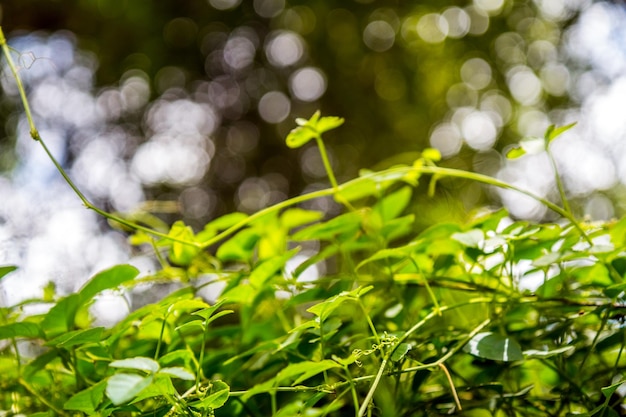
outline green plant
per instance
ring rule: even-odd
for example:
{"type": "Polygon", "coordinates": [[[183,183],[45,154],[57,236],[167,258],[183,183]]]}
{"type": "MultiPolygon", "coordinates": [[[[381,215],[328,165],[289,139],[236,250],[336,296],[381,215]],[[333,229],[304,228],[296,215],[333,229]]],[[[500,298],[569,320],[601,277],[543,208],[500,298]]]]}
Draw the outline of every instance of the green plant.
{"type": "MultiPolygon", "coordinates": [[[[287,136],[288,147],[300,147],[315,138],[332,187],[288,200],[254,214],[232,213],[214,220],[197,233],[180,221],[163,233],[106,212],[90,204],[51,155],[32,122],[26,98],[0,30],[0,43],[18,84],[31,127],[31,132],[87,207],[132,230],[131,243],[152,246],[164,269],[138,280],[136,268],[122,264],[97,274],[75,294],[30,301],[50,305],[48,313],[24,317],[21,305],[0,308],[0,374],[0,409],[7,415],[294,416],[406,416],[462,414],[472,416],[619,416],[626,370],[624,321],[626,306],[626,219],[603,223],[580,222],[570,213],[563,193],[563,208],[503,182],[479,174],[437,167],[438,152],[426,149],[414,164],[370,173],[338,185],[325,153],[322,134],[341,125],[342,119],[315,114],[287,136]],[[504,209],[487,213],[461,224],[439,223],[420,231],[412,227],[420,209],[412,203],[416,187],[426,174],[431,176],[429,191],[436,192],[436,180],[443,177],[462,178],[531,195],[561,216],[564,221],[542,224],[511,220],[504,209]],[[180,282],[180,288],[157,302],[138,309],[110,328],[93,327],[88,307],[100,292],[150,282],[180,282]],[[306,200],[333,196],[346,210],[334,218],[297,206],[306,200]],[[198,295],[208,280],[225,284],[217,301],[211,305],[198,295]],[[291,264],[306,242],[316,241],[320,249],[293,268],[291,264]],[[325,263],[326,272],[313,282],[302,279],[307,269],[325,263]],[[542,280],[535,290],[525,290],[521,283],[532,275],[542,280]],[[32,343],[34,355],[26,356],[20,342],[32,343]]],[[[545,136],[550,141],[569,127],[551,128],[545,136]]],[[[15,266],[0,267],[0,279],[15,270],[15,266]]]]}

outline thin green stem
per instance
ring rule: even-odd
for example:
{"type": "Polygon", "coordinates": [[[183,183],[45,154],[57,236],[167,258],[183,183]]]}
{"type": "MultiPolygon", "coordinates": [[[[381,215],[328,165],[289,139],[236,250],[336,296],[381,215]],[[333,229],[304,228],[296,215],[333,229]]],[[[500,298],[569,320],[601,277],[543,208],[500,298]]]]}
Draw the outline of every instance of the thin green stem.
{"type": "Polygon", "coordinates": [[[334,175],[326,149],[323,141],[320,135],[316,133],[315,138],[317,143],[324,166],[331,184],[334,190],[338,190],[338,184],[334,175]]]}
{"type": "Polygon", "coordinates": [[[357,415],[359,417],[363,417],[368,409],[377,388],[387,365],[388,359],[390,357],[391,351],[382,361],[378,371],[372,384],[367,394],[365,399],[362,404],[357,415]]]}
{"type": "Polygon", "coordinates": [[[571,210],[568,199],[567,199],[564,188],[556,163],[555,159],[547,146],[546,151],[547,155],[553,169],[556,183],[564,210],[570,214],[571,214],[571,210]]]}
{"type": "Polygon", "coordinates": [[[6,60],[16,82],[21,99],[23,103],[30,130],[31,137],[36,140],[39,140],[39,134],[35,126],[30,108],[21,79],[18,74],[17,68],[13,60],[1,26],[0,27],[0,47],[1,47],[6,60]]]}

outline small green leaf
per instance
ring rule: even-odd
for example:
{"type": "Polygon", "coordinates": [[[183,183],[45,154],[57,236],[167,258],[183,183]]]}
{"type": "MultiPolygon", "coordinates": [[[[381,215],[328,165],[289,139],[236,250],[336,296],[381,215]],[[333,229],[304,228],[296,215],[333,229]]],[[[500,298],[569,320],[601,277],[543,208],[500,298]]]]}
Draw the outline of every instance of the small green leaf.
{"type": "Polygon", "coordinates": [[[38,324],[27,322],[18,322],[5,325],[0,327],[0,340],[1,340],[19,337],[30,338],[40,338],[44,336],[44,335],[41,329],[38,324]]]}
{"type": "Polygon", "coordinates": [[[329,315],[344,302],[350,300],[355,300],[369,291],[374,287],[370,285],[366,287],[359,287],[352,291],[348,292],[345,291],[313,306],[307,310],[309,312],[319,317],[321,322],[324,322],[329,315]]]}
{"type": "Polygon", "coordinates": [[[217,251],[217,257],[224,262],[231,261],[235,261],[248,262],[257,243],[260,238],[258,231],[251,229],[244,229],[222,244],[217,251]]]}
{"type": "Polygon", "coordinates": [[[521,348],[518,342],[509,337],[489,332],[485,332],[475,335],[464,347],[464,351],[481,358],[506,362],[513,361],[523,360],[524,358],[521,348]]]}
{"type": "Polygon", "coordinates": [[[72,331],[61,335],[51,340],[46,343],[47,346],[55,346],[59,348],[67,348],[90,343],[96,343],[102,340],[103,327],[96,327],[87,329],[72,331]]]}
{"type": "Polygon", "coordinates": [[[155,373],[159,370],[160,366],[156,361],[150,358],[144,357],[136,357],[114,361],[109,364],[110,367],[119,368],[132,369],[139,370],[151,373],[155,373]]]}
{"type": "Polygon", "coordinates": [[[399,216],[407,207],[412,197],[412,188],[407,186],[406,186],[385,196],[373,206],[373,210],[380,214],[384,223],[399,216]]]}
{"type": "Polygon", "coordinates": [[[1,266],[0,269],[0,279],[1,279],[6,275],[18,269],[18,267],[16,266],[1,266]]]}
{"type": "Polygon", "coordinates": [[[316,133],[308,126],[299,126],[291,131],[288,135],[286,139],[286,144],[288,147],[293,149],[301,147],[307,143],[312,139],[316,137],[316,133]]]}
{"type": "Polygon", "coordinates": [[[340,126],[344,123],[344,119],[339,117],[330,116],[320,117],[320,111],[318,110],[313,114],[309,120],[298,118],[296,120],[297,127],[290,131],[286,139],[287,146],[291,148],[298,148],[306,144],[312,139],[319,137],[325,132],[336,128],[340,126]]]}
{"type": "Polygon", "coordinates": [[[48,337],[55,336],[61,333],[67,332],[74,324],[76,314],[81,304],[80,294],[74,293],[58,301],[46,314],[41,323],[41,327],[48,337]]]}
{"type": "Polygon", "coordinates": [[[273,257],[264,261],[253,269],[249,277],[249,281],[253,287],[260,289],[266,282],[280,271],[282,270],[288,260],[292,258],[300,249],[296,248],[281,255],[273,257]]]}
{"type": "Polygon", "coordinates": [[[180,379],[187,380],[194,380],[195,376],[192,373],[181,367],[167,367],[159,370],[159,374],[166,374],[180,379]]]}
{"type": "Polygon", "coordinates": [[[412,349],[412,345],[407,343],[402,343],[397,346],[393,352],[393,353],[390,358],[392,362],[398,362],[404,359],[404,358],[408,352],[412,349]]]}
{"type": "Polygon", "coordinates": [[[506,156],[507,159],[516,159],[526,154],[526,151],[520,146],[515,146],[513,147],[507,151],[506,156]]]}
{"type": "Polygon", "coordinates": [[[191,407],[198,408],[205,410],[210,410],[215,409],[221,407],[225,404],[228,399],[230,395],[230,387],[224,382],[220,380],[210,382],[210,387],[207,393],[206,397],[198,401],[192,402],[189,404],[191,407]]]}
{"type": "Polygon", "coordinates": [[[485,236],[483,231],[479,229],[473,229],[466,232],[455,233],[450,237],[465,246],[473,248],[479,248],[482,242],[484,242],[485,236]]]}
{"type": "Polygon", "coordinates": [[[308,224],[322,219],[325,215],[321,212],[317,211],[306,210],[298,208],[293,208],[287,210],[283,212],[280,218],[281,225],[287,229],[290,229],[308,224]]]}
{"type": "Polygon", "coordinates": [[[151,384],[153,380],[153,375],[149,375],[145,377],[135,374],[118,373],[110,377],[107,381],[106,394],[116,406],[130,401],[151,384]]]}
{"type": "Polygon", "coordinates": [[[345,120],[341,117],[329,116],[324,117],[320,118],[315,127],[319,135],[320,134],[335,129],[343,124],[345,120]]]}
{"type": "Polygon", "coordinates": [[[551,125],[546,131],[545,136],[546,141],[549,143],[565,132],[569,130],[574,127],[577,123],[578,122],[574,122],[564,126],[559,127],[555,127],[555,125],[551,125]]]}
{"type": "Polygon", "coordinates": [[[327,359],[318,362],[308,361],[290,364],[278,373],[275,379],[277,384],[286,383],[292,380],[294,381],[290,384],[293,386],[297,385],[302,382],[329,369],[340,367],[338,363],[332,360],[327,359]]]}
{"type": "MultiPolygon", "coordinates": [[[[180,242],[172,241],[169,253],[169,258],[174,264],[182,266],[188,266],[196,255],[201,251],[198,247],[180,242]]],[[[196,240],[192,228],[184,224],[184,222],[179,220],[173,224],[168,235],[170,237],[192,242],[196,240]]]]}
{"type": "Polygon", "coordinates": [[[358,212],[349,212],[338,216],[326,222],[312,225],[300,230],[293,235],[292,236],[292,240],[296,241],[309,240],[332,240],[340,234],[356,232],[360,227],[362,219],[362,214],[358,212]]]}
{"type": "Polygon", "coordinates": [[[96,384],[73,395],[62,407],[66,410],[80,411],[88,414],[93,415],[96,409],[103,399],[107,381],[101,381],[96,384]]]}
{"type": "Polygon", "coordinates": [[[601,388],[602,393],[606,399],[610,399],[610,398],[617,389],[626,382],[626,380],[622,380],[620,381],[615,383],[609,386],[601,388]]]}
{"type": "Polygon", "coordinates": [[[135,278],[139,273],[138,269],[130,265],[118,265],[101,272],[96,275],[87,282],[79,292],[81,303],[91,300],[95,295],[105,290],[115,288],[122,284],[135,278]]]}

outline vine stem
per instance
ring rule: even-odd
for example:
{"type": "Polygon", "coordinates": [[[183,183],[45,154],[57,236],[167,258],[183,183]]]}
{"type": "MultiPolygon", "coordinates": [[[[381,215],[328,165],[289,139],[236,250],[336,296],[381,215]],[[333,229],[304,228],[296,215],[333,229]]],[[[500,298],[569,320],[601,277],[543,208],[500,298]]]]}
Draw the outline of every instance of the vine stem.
{"type": "Polygon", "coordinates": [[[321,155],[324,166],[333,189],[336,190],[338,189],[338,184],[331,166],[325,146],[323,141],[320,135],[316,133],[315,139],[321,155]]]}
{"type": "Polygon", "coordinates": [[[387,355],[382,361],[377,374],[370,388],[364,401],[359,409],[357,416],[362,417],[364,416],[372,400],[376,390],[379,384],[383,374],[386,368],[387,363],[389,359],[390,355],[387,355]]]}

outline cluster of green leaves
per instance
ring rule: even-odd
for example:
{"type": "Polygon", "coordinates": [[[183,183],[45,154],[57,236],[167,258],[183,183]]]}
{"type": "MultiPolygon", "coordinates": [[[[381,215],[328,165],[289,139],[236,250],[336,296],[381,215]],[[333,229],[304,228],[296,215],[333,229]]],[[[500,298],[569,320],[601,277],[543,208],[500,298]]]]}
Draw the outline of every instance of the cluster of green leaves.
{"type": "MultiPolygon", "coordinates": [[[[419,232],[412,227],[421,209],[412,204],[416,187],[424,174],[453,175],[499,184],[471,173],[436,169],[437,151],[427,150],[415,164],[377,172],[364,172],[360,178],[313,195],[289,200],[255,214],[233,213],[211,221],[198,233],[179,221],[166,233],[152,233],[143,227],[130,238],[137,245],[151,244],[164,269],[138,280],[136,268],[122,264],[96,275],[76,293],[61,298],[53,296],[0,309],[0,408],[7,415],[282,416],[397,416],[446,415],[460,411],[469,416],[617,416],[622,411],[626,371],[624,318],[626,313],[626,219],[604,223],[573,223],[571,216],[557,223],[537,224],[509,219],[505,210],[491,211],[461,224],[439,223],[419,232]],[[147,282],[178,282],[179,290],[136,310],[111,328],[95,327],[88,309],[99,293],[147,282]],[[346,208],[343,213],[328,219],[323,212],[297,207],[305,199],[332,196],[346,208]],[[50,308],[45,314],[25,316],[22,309],[29,303],[46,303],[50,308]],[[211,283],[222,286],[214,301],[200,297],[211,283]],[[526,289],[531,278],[539,282],[531,289],[526,289]],[[317,267],[317,279],[306,278],[317,267]]],[[[286,140],[290,147],[300,146],[342,123],[342,119],[321,117],[317,112],[309,121],[301,120],[286,140]]],[[[16,268],[2,267],[0,278],[16,268]]]]}

